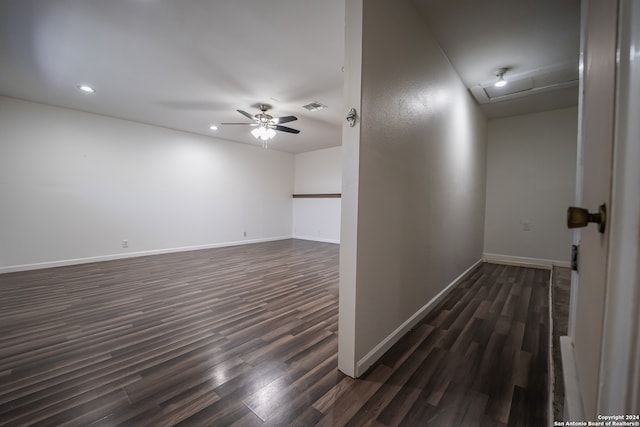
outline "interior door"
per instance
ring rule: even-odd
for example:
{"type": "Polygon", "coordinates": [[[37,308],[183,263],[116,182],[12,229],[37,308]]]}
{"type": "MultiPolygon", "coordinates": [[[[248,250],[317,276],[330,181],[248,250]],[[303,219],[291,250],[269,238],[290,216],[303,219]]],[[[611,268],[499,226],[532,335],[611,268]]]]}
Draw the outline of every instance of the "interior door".
{"type": "MultiPolygon", "coordinates": [[[[576,186],[582,193],[577,195],[578,202],[591,212],[597,212],[600,205],[610,206],[614,128],[617,14],[618,0],[584,0],[582,6],[587,8],[582,20],[582,59],[582,92],[579,122],[580,131],[578,166],[583,181],[576,186]]],[[[579,241],[578,272],[572,276],[572,287],[574,291],[571,323],[577,373],[586,420],[596,420],[603,334],[603,325],[606,288],[608,245],[609,235],[608,226],[602,234],[596,225],[590,225],[577,232],[579,241]]]]}
{"type": "Polygon", "coordinates": [[[640,414],[640,232],[640,182],[640,170],[637,163],[640,156],[640,2],[636,0],[620,0],[618,15],[618,40],[617,57],[615,131],[612,192],[607,289],[598,403],[598,414],[640,414]]]}

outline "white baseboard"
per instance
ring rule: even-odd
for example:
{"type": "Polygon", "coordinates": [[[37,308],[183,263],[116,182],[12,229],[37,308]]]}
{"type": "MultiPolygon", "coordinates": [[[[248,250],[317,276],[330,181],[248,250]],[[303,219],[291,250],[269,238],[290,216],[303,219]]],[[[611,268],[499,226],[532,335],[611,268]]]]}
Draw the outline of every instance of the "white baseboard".
{"type": "Polygon", "coordinates": [[[0,267],[0,274],[57,267],[99,262],[161,254],[183,252],[188,251],[217,248],[234,246],[274,241],[283,240],[294,238],[291,236],[279,236],[266,238],[237,241],[182,247],[170,248],[106,255],[54,261],[47,262],[0,267]]]}
{"type": "Polygon", "coordinates": [[[337,244],[341,243],[339,239],[329,239],[316,237],[302,236],[298,235],[294,235],[292,238],[296,239],[312,241],[337,244]]]}
{"type": "Polygon", "coordinates": [[[384,339],[366,355],[356,363],[355,377],[361,376],[401,338],[407,333],[429,313],[438,303],[444,299],[448,293],[471,273],[484,260],[480,259],[471,266],[455,279],[407,320],[384,339]]]}
{"type": "Polygon", "coordinates": [[[487,253],[483,253],[483,260],[484,262],[501,264],[519,266],[535,268],[550,269],[554,266],[564,267],[569,268],[571,264],[567,261],[553,260],[547,259],[524,257],[497,254],[487,253]]]}

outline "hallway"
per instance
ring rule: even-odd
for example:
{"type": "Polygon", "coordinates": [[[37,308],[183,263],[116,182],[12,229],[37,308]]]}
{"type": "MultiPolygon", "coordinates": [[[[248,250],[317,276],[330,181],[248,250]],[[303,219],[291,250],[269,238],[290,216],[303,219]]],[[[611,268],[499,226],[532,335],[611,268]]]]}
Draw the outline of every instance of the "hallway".
{"type": "Polygon", "coordinates": [[[333,417],[331,422],[323,425],[364,425],[374,418],[380,425],[433,426],[539,426],[547,424],[548,391],[548,291],[549,271],[493,264],[484,264],[476,270],[416,327],[385,355],[379,364],[360,380],[367,386],[347,378],[343,380],[346,391],[333,396],[331,410],[325,416],[333,417]]]}

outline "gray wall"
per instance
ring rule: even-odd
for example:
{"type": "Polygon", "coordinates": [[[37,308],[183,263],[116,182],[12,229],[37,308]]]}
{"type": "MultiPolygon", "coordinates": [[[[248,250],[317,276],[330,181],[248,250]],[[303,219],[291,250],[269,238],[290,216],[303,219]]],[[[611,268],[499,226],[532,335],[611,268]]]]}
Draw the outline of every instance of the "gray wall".
{"type": "Polygon", "coordinates": [[[486,124],[484,118],[410,1],[356,0],[347,2],[347,33],[346,88],[348,107],[357,106],[362,118],[355,128],[345,127],[343,135],[343,198],[340,300],[340,369],[350,375],[359,375],[402,335],[407,324],[435,297],[461,274],[481,258],[483,246],[486,154],[486,124]]]}
{"type": "Polygon", "coordinates": [[[485,257],[500,261],[568,265],[573,232],[566,228],[566,208],[573,204],[575,191],[577,132],[577,107],[491,120],[488,124],[488,153],[485,240],[485,257]]]}
{"type": "Polygon", "coordinates": [[[292,215],[291,195],[294,185],[294,155],[128,121],[4,97],[0,97],[0,273],[5,272],[200,248],[222,246],[291,237],[292,215]],[[128,248],[123,247],[122,240],[128,240],[128,248]]]}

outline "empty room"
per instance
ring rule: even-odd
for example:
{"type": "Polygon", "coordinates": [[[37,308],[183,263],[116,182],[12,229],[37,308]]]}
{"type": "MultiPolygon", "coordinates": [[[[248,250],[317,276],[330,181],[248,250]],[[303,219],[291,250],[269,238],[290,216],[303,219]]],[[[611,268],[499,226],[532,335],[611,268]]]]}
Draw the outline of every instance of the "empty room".
{"type": "Polygon", "coordinates": [[[231,2],[130,0],[124,2],[20,0],[0,3],[0,425],[103,426],[313,426],[522,426],[640,423],[640,291],[639,266],[640,175],[633,161],[639,157],[640,5],[632,0],[509,1],[377,0],[240,0],[231,2]]]}

